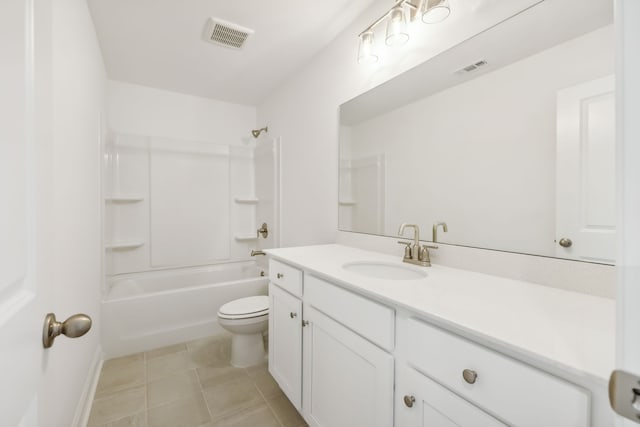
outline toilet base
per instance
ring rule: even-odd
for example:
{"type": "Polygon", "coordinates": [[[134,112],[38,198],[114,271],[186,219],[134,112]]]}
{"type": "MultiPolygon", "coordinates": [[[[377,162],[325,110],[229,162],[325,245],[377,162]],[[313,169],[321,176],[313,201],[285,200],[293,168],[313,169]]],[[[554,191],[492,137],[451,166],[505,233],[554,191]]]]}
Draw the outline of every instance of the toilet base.
{"type": "Polygon", "coordinates": [[[265,361],[266,354],[264,344],[263,336],[262,332],[252,334],[238,334],[236,333],[232,335],[231,360],[231,365],[239,368],[243,368],[260,364],[265,361]]]}

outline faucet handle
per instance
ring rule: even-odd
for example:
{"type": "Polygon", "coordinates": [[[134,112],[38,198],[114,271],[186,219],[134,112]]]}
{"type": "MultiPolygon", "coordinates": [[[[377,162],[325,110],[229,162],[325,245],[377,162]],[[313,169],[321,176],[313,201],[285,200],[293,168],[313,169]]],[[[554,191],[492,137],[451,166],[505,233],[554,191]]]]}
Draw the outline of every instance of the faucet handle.
{"type": "Polygon", "coordinates": [[[433,249],[438,249],[439,247],[440,246],[430,245],[423,245],[424,248],[433,249]]]}
{"type": "Polygon", "coordinates": [[[404,258],[406,259],[410,259],[412,255],[412,243],[409,241],[397,241],[398,244],[402,244],[406,245],[405,249],[404,250],[404,258]]]}

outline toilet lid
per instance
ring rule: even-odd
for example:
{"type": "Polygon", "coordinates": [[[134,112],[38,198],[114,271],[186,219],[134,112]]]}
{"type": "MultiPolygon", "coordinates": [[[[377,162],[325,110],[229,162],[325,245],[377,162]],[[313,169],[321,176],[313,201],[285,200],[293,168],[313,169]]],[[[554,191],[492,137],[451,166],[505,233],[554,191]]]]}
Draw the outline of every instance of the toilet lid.
{"type": "Polygon", "coordinates": [[[267,296],[253,296],[235,300],[225,304],[219,309],[219,315],[239,317],[257,317],[268,313],[269,305],[269,300],[267,296]]]}

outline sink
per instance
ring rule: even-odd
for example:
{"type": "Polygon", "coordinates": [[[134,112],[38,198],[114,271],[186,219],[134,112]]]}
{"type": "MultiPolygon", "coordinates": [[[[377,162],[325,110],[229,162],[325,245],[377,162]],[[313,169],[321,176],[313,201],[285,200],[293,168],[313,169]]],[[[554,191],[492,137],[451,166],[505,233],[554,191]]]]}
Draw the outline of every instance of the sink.
{"type": "Polygon", "coordinates": [[[378,279],[395,280],[416,280],[425,278],[427,275],[426,271],[421,270],[415,267],[392,263],[373,261],[360,261],[358,262],[351,262],[343,264],[342,268],[347,271],[356,273],[364,276],[378,279]]]}

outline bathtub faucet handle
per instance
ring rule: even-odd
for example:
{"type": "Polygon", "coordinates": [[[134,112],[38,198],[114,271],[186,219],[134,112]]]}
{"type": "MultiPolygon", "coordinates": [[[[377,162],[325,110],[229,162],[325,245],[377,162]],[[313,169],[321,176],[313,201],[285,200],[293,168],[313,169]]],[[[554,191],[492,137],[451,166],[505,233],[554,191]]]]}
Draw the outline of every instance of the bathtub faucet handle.
{"type": "Polygon", "coordinates": [[[257,229],[257,233],[256,237],[259,238],[261,234],[262,236],[262,237],[266,239],[268,237],[268,233],[269,233],[267,222],[263,223],[259,229],[257,229]]]}

